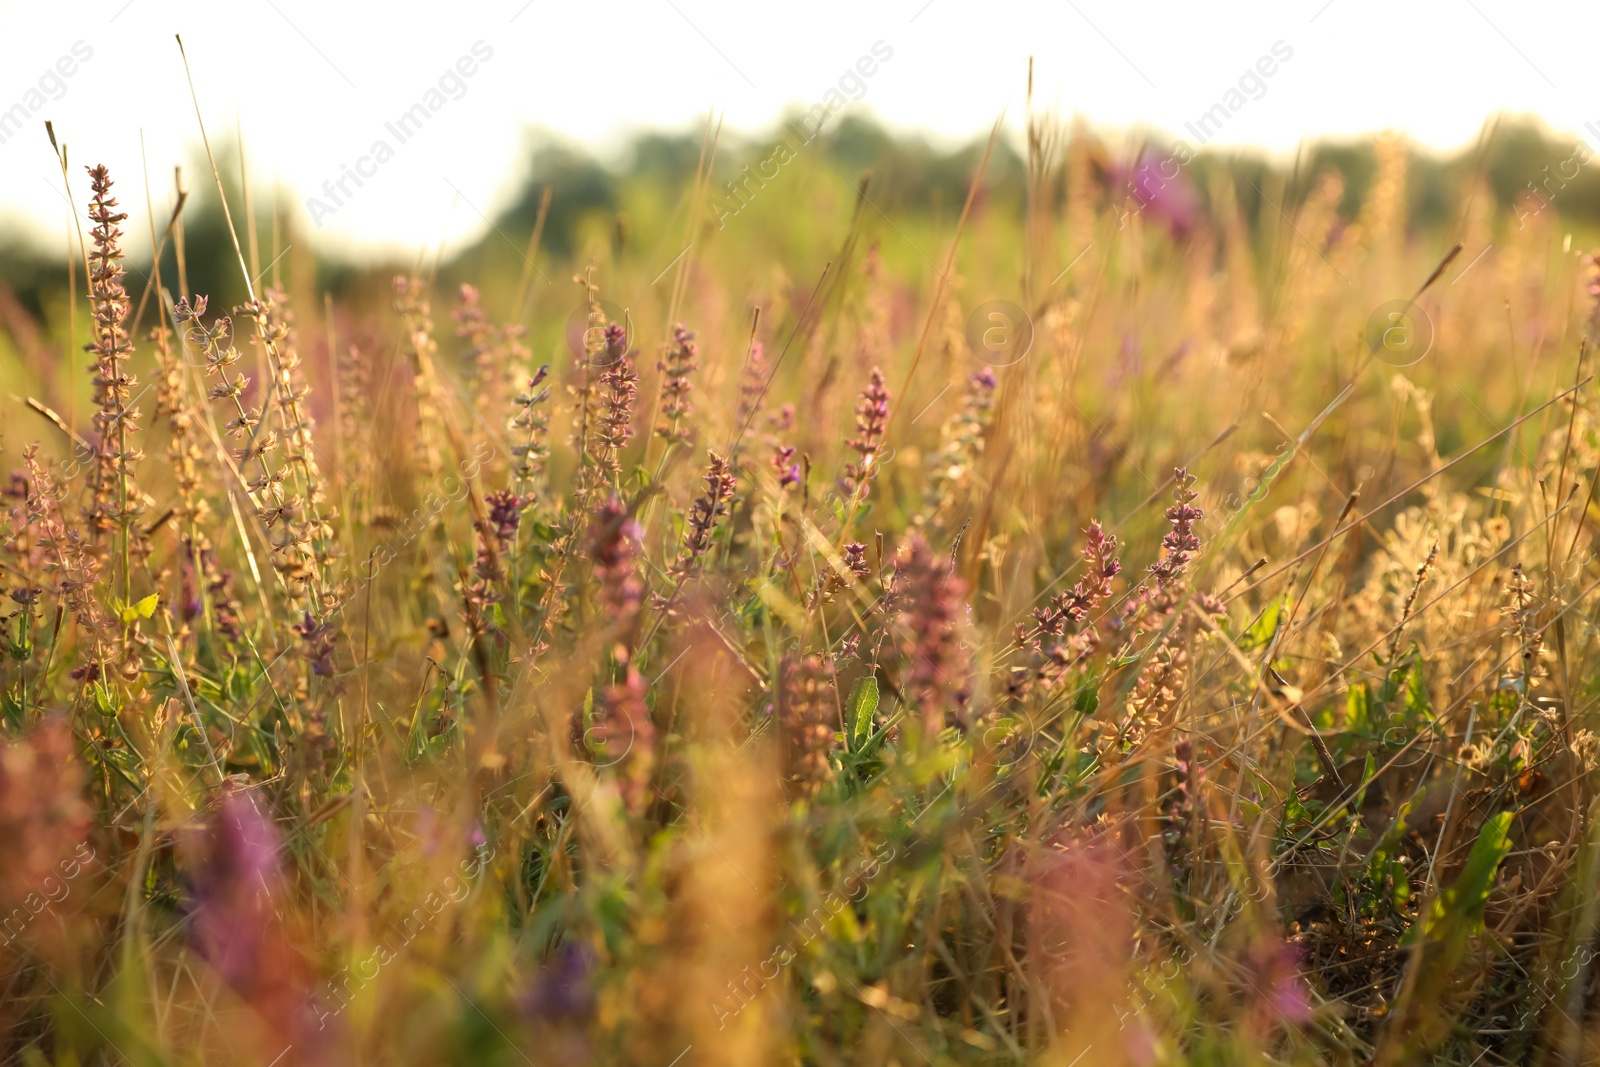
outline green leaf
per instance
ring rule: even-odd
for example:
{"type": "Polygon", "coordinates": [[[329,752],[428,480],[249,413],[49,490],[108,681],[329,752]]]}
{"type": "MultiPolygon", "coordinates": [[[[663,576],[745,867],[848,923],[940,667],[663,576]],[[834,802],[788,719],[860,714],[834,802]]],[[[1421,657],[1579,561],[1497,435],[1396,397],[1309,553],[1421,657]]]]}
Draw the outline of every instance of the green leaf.
{"type": "Polygon", "coordinates": [[[1406,686],[1404,692],[1404,705],[1408,716],[1414,721],[1432,721],[1434,716],[1424,680],[1421,664],[1413,664],[1406,679],[1406,686]]]}
{"type": "Polygon", "coordinates": [[[1368,687],[1365,683],[1353,683],[1347,691],[1346,708],[1346,719],[1347,729],[1356,734],[1365,735],[1373,729],[1374,723],[1368,687]]]}
{"type": "Polygon", "coordinates": [[[1259,618],[1241,635],[1238,643],[1241,649],[1250,650],[1264,647],[1277,631],[1280,619],[1287,605],[1288,599],[1286,596],[1269,604],[1262,612],[1259,618]]]}
{"type": "Polygon", "coordinates": [[[870,674],[858,680],[849,697],[849,735],[847,740],[852,751],[857,751],[866,740],[879,704],[879,687],[875,676],[870,674]]]}
{"type": "Polygon", "coordinates": [[[1502,811],[1485,821],[1461,873],[1439,902],[1439,910],[1445,913],[1458,913],[1474,929],[1481,925],[1485,907],[1496,871],[1511,847],[1509,829],[1513,816],[1511,811],[1502,811]]]}

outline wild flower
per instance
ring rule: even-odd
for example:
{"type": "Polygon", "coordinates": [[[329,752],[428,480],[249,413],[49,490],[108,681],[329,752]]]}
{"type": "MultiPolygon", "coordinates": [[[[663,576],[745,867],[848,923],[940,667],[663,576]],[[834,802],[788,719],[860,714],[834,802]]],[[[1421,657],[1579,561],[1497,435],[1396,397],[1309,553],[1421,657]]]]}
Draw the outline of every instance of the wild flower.
{"type": "Polygon", "coordinates": [[[1246,953],[1245,966],[1249,975],[1245,991],[1254,1025],[1262,1029],[1303,1026],[1312,1020],[1314,1011],[1309,992],[1299,970],[1299,951],[1270,933],[1259,938],[1246,953]]]}
{"type": "Polygon", "coordinates": [[[222,798],[204,833],[205,864],[198,868],[193,884],[192,930],[196,947],[204,958],[231,987],[246,992],[265,977],[262,972],[268,929],[272,922],[272,892],[279,887],[279,834],[248,793],[229,792],[222,798]]]}
{"type": "Polygon", "coordinates": [[[605,765],[617,783],[626,809],[635,816],[641,816],[651,800],[650,784],[655,765],[655,731],[646,697],[646,684],[643,676],[633,664],[625,649],[619,646],[615,653],[622,678],[605,687],[600,700],[600,715],[594,731],[605,765]]]}
{"type": "Polygon", "coordinates": [[[1116,537],[1106,533],[1098,521],[1091,521],[1085,531],[1085,543],[1082,553],[1084,573],[1071,589],[1051,597],[1045,607],[1033,609],[1033,627],[1018,626],[1016,641],[1031,653],[1032,663],[1013,671],[1008,684],[1011,695],[1019,697],[1030,691],[1037,681],[1049,686],[1070,669],[1084,666],[1099,646],[1099,633],[1090,618],[1098,607],[1108,601],[1112,594],[1112,581],[1122,570],[1116,537]]]}
{"type": "Polygon", "coordinates": [[[606,331],[607,353],[613,355],[599,379],[601,411],[595,433],[593,455],[598,469],[616,476],[621,471],[620,454],[633,435],[632,423],[639,379],[630,356],[626,353],[626,341],[622,326],[611,322],[606,331]]]}
{"type": "MultiPolygon", "coordinates": [[[[272,540],[274,551],[290,560],[290,568],[305,580],[312,603],[320,608],[330,593],[320,582],[329,562],[332,533],[320,514],[326,496],[313,438],[314,424],[306,401],[310,391],[301,372],[286,295],[275,285],[257,299],[233,309],[233,317],[255,322],[253,342],[262,347],[275,382],[270,392],[281,431],[281,471],[293,482],[294,491],[279,502],[273,514],[279,519],[272,540]]],[[[280,431],[255,431],[257,440],[240,452],[241,462],[249,464],[252,449],[270,452],[280,444],[280,431]]]]}
{"type": "Polygon", "coordinates": [[[308,612],[304,612],[301,620],[294,628],[303,643],[302,653],[317,677],[331,678],[336,670],[334,659],[336,638],[332,626],[325,622],[320,623],[308,612]]]}
{"type": "Polygon", "coordinates": [[[506,576],[503,560],[512,549],[521,521],[521,510],[525,503],[509,489],[486,494],[487,516],[476,524],[476,552],[471,578],[463,591],[465,617],[469,630],[475,638],[482,636],[492,628],[488,615],[490,608],[501,599],[500,586],[504,583],[506,576]]]}
{"type": "Polygon", "coordinates": [[[1543,605],[1537,594],[1537,587],[1518,563],[1513,566],[1505,582],[1507,602],[1503,612],[1508,621],[1508,632],[1519,642],[1524,700],[1531,699],[1531,690],[1539,685],[1539,678],[1543,672],[1540,660],[1544,638],[1544,629],[1541,619],[1543,605]]]}
{"type": "Polygon", "coordinates": [[[339,479],[347,491],[365,485],[372,476],[371,454],[376,420],[372,400],[374,390],[371,361],[357,344],[347,344],[340,349],[334,366],[338,399],[337,454],[339,479]]]}
{"type": "Polygon", "coordinates": [[[292,1043],[311,1063],[326,1063],[331,1033],[320,1030],[316,1022],[308,967],[292,946],[276,912],[287,892],[281,873],[282,842],[276,828],[250,792],[229,788],[219,798],[204,827],[190,843],[196,861],[191,867],[189,930],[193,948],[219,978],[256,1013],[280,1042],[292,1043]]]}
{"type": "Polygon", "coordinates": [[[1036,642],[1044,635],[1059,637],[1065,633],[1066,627],[1084,622],[1098,605],[1111,596],[1111,582],[1121,570],[1121,562],[1117,555],[1117,538],[1105,533],[1099,521],[1091,521],[1085,532],[1085,544],[1082,554],[1086,573],[1069,591],[1052,597],[1047,608],[1035,609],[1036,630],[1032,638],[1036,642]]]}
{"type": "Polygon", "coordinates": [[[873,367],[868,385],[862,392],[856,411],[856,424],[858,435],[847,443],[859,459],[846,465],[840,487],[853,504],[864,500],[869,490],[869,483],[878,473],[876,461],[881,450],[888,423],[890,396],[882,369],[873,367]]]}
{"type": "Polygon", "coordinates": [[[1600,254],[1589,254],[1584,257],[1585,265],[1587,269],[1584,281],[1585,294],[1590,302],[1589,315],[1586,322],[1590,338],[1600,344],[1600,254]]]}
{"type": "Polygon", "coordinates": [[[715,452],[708,452],[709,459],[705,480],[706,488],[693,504],[689,515],[682,549],[670,572],[681,582],[697,573],[712,544],[713,536],[720,522],[726,515],[735,490],[735,480],[728,462],[715,452]]]}
{"type": "Polygon", "coordinates": [[[96,590],[101,568],[100,557],[75,528],[66,527],[62,517],[60,485],[37,457],[37,446],[31,446],[22,453],[29,480],[29,525],[37,529],[37,544],[45,556],[44,570],[47,584],[75,618],[79,628],[78,664],[70,670],[73,678],[86,682],[108,682],[113,668],[119,665],[125,674],[137,675],[138,665],[126,653],[117,624],[104,607],[96,590]]]}
{"type": "Polygon", "coordinates": [[[591,976],[597,962],[594,951],[581,943],[570,941],[563,944],[550,962],[540,968],[529,983],[517,996],[517,1005],[524,1018],[543,1023],[583,1022],[592,1016],[597,1006],[591,976]]]}
{"type": "Polygon", "coordinates": [[[655,432],[670,443],[689,440],[680,423],[695,410],[690,398],[692,390],[692,374],[698,367],[698,347],[693,333],[680,323],[673,331],[673,338],[656,368],[662,373],[660,421],[655,432]]]}
{"type": "Polygon", "coordinates": [[[629,633],[641,609],[644,586],[638,572],[636,559],[643,530],[618,498],[612,497],[597,513],[590,535],[590,550],[594,565],[594,573],[601,585],[600,602],[606,615],[620,632],[629,633]]]}
{"type": "MultiPolygon", "coordinates": [[[[1146,581],[1124,607],[1123,619],[1131,623],[1135,634],[1160,630],[1165,632],[1148,655],[1128,699],[1129,714],[1120,731],[1122,741],[1136,745],[1155,724],[1171,713],[1183,695],[1189,675],[1188,644],[1195,631],[1196,620],[1192,612],[1174,621],[1173,615],[1183,603],[1188,565],[1202,545],[1193,528],[1204,516],[1203,510],[1193,506],[1195,477],[1181,467],[1174,470],[1173,504],[1165,511],[1170,529],[1162,538],[1163,554],[1148,570],[1155,584],[1146,581]]],[[[1196,595],[1193,605],[1198,612],[1216,614],[1221,604],[1208,596],[1196,595]]]]}
{"type": "Polygon", "coordinates": [[[129,435],[138,429],[139,409],[130,407],[132,392],[138,382],[127,366],[134,351],[125,326],[131,308],[122,280],[121,222],[127,219],[126,213],[116,212],[117,201],[110,194],[113,183],[105,166],[89,167],[93,197],[89,211],[94,249],[90,256],[89,282],[96,339],[84,348],[94,354],[95,460],[90,473],[90,503],[86,518],[94,538],[119,530],[124,588],[129,584],[131,523],[144,511],[141,495],[132,478],[133,467],[144,455],[129,444],[129,435]]]}
{"type": "Polygon", "coordinates": [[[178,501],[173,513],[181,526],[191,534],[206,523],[211,513],[210,505],[203,491],[202,472],[205,468],[205,455],[199,435],[199,417],[189,397],[184,363],[179,360],[173,349],[171,332],[163,326],[151,330],[150,339],[156,350],[160,375],[156,395],[156,411],[166,419],[168,431],[167,455],[178,491],[178,501]]]}
{"type": "Polygon", "coordinates": [[[48,892],[45,880],[88,834],[94,813],[84,796],[85,772],[76,754],[72,730],[66,721],[55,717],[35,727],[28,735],[0,740],[0,836],[7,844],[7,859],[0,872],[0,917],[7,918],[14,907],[27,903],[29,896],[48,892]]]}
{"type": "Polygon", "coordinates": [[[527,382],[526,387],[516,398],[517,411],[511,421],[511,428],[517,439],[511,450],[514,461],[512,472],[516,479],[518,495],[527,501],[532,499],[549,453],[547,438],[549,423],[544,407],[549,397],[549,391],[545,384],[549,371],[548,365],[541,365],[527,382]]]}
{"type": "Polygon", "coordinates": [[[457,324],[456,334],[467,343],[466,357],[473,368],[477,392],[476,401],[491,416],[504,400],[501,390],[504,380],[503,356],[496,342],[496,332],[482,309],[478,288],[464,282],[459,286],[457,302],[451,314],[457,324]]]}
{"type": "Polygon", "coordinates": [[[777,717],[784,741],[784,774],[786,783],[796,796],[813,798],[832,774],[828,754],[832,745],[839,704],[832,691],[828,670],[819,656],[787,657],[781,666],[781,681],[778,688],[777,717]]]}
{"type": "Polygon", "coordinates": [[[794,460],[796,449],[791,445],[780,445],[775,448],[771,463],[778,476],[778,485],[782,487],[798,484],[802,481],[800,464],[794,460]]]}
{"type": "Polygon", "coordinates": [[[783,434],[792,431],[796,425],[797,418],[795,405],[791,402],[786,402],[777,411],[770,414],[767,420],[770,431],[775,434],[783,434]]]}
{"type": "Polygon", "coordinates": [[[969,651],[961,629],[965,619],[965,583],[954,572],[949,560],[935,554],[921,535],[912,534],[895,563],[895,582],[904,597],[895,622],[903,673],[900,687],[908,704],[930,735],[947,726],[965,727],[969,722],[966,704],[970,694],[969,651]]]}
{"type": "Polygon", "coordinates": [[[866,545],[860,542],[848,542],[843,547],[843,572],[830,566],[818,577],[815,587],[807,596],[807,606],[832,602],[837,595],[853,583],[865,581],[871,574],[871,568],[866,558],[866,545]]]}
{"type": "Polygon", "coordinates": [[[918,516],[918,523],[925,522],[954,500],[957,493],[971,482],[973,468],[983,453],[994,400],[997,379],[992,368],[984,367],[970,375],[961,408],[942,426],[940,445],[931,462],[929,485],[924,497],[922,514],[918,516]]]}
{"type": "Polygon", "coordinates": [[[180,323],[187,323],[186,339],[203,353],[207,375],[215,375],[220,383],[211,389],[210,398],[228,402],[237,417],[227,425],[227,434],[245,443],[238,453],[242,461],[241,473],[258,517],[269,532],[272,562],[294,601],[312,596],[311,585],[317,565],[310,543],[311,535],[304,520],[302,499],[289,491],[285,484],[289,472],[284,464],[273,465],[268,458],[280,445],[277,436],[264,430],[260,408],[246,408],[241,398],[248,380],[242,375],[231,379],[229,369],[242,357],[232,343],[232,319],[227,316],[217,317],[209,327],[204,323],[207,299],[196,296],[192,302],[184,297],[174,306],[174,315],[180,323]]]}
{"type": "Polygon", "coordinates": [[[443,400],[434,363],[437,347],[426,284],[420,279],[400,275],[393,278],[394,309],[400,316],[413,364],[413,382],[417,408],[418,448],[424,469],[436,483],[442,469],[443,439],[442,414],[440,406],[443,400]]]}
{"type": "Polygon", "coordinates": [[[735,433],[742,436],[745,429],[759,416],[768,384],[768,370],[765,359],[765,350],[761,341],[753,341],[739,379],[739,390],[734,422],[735,433]]]}
{"type": "Polygon", "coordinates": [[[1204,511],[1191,505],[1197,495],[1192,488],[1196,477],[1180,467],[1174,471],[1174,504],[1167,509],[1165,516],[1172,527],[1162,540],[1164,554],[1149,570],[1163,590],[1175,585],[1182,577],[1189,561],[1200,548],[1199,538],[1194,532],[1194,524],[1204,517],[1204,511]]]}
{"type": "Polygon", "coordinates": [[[240,606],[231,593],[233,574],[220,566],[213,549],[205,544],[186,539],[183,543],[183,594],[180,599],[180,617],[186,622],[208,616],[214,629],[227,643],[237,643],[242,637],[240,606]]]}
{"type": "Polygon", "coordinates": [[[465,356],[472,367],[477,411],[491,426],[505,425],[507,400],[515,393],[522,376],[521,368],[527,357],[527,351],[520,340],[526,331],[518,323],[497,328],[490,322],[482,306],[479,289],[464,282],[459,286],[457,300],[452,315],[457,324],[456,333],[467,345],[465,356]]]}
{"type": "Polygon", "coordinates": [[[485,501],[488,506],[488,518],[495,537],[503,550],[508,550],[520,527],[522,510],[525,503],[510,490],[501,490],[486,494],[485,501]]]}

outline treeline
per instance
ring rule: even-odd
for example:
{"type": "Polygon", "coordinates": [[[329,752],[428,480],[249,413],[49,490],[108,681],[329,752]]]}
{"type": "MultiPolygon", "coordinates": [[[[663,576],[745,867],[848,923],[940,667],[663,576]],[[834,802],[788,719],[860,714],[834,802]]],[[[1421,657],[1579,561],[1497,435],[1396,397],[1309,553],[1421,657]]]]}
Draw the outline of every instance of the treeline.
{"type": "MultiPolygon", "coordinates": [[[[455,253],[444,274],[475,274],[481,267],[516,264],[548,192],[549,202],[539,247],[557,261],[594,253],[594,242],[605,241],[618,256],[676,223],[702,151],[702,130],[639,135],[617,161],[609,163],[563,140],[532,137],[526,171],[482,238],[455,253]]],[[[959,212],[986,141],[981,137],[955,148],[941,147],[915,135],[895,135],[867,118],[846,116],[808,138],[797,115],[758,138],[723,135],[701,213],[710,227],[763,192],[763,181],[793,180],[776,172],[778,159],[813,179],[820,173],[835,173],[852,199],[869,181],[873,206],[885,213],[941,221],[959,212]]],[[[1443,156],[1412,149],[1407,181],[1408,215],[1414,228],[1454,225],[1461,215],[1464,192],[1477,176],[1501,207],[1515,207],[1522,216],[1553,210],[1572,226],[1600,226],[1600,181],[1582,140],[1557,137],[1528,119],[1494,123],[1479,143],[1443,156]]],[[[1343,209],[1347,216],[1365,199],[1377,166],[1374,143],[1370,140],[1310,145],[1292,160],[1269,160],[1259,153],[1209,148],[1194,150],[1177,179],[1193,186],[1203,218],[1213,183],[1226,173],[1246,222],[1254,225],[1263,211],[1287,210],[1313,189],[1317,176],[1336,170],[1344,182],[1343,209]]],[[[1075,136],[1088,165],[1068,169],[1047,195],[1066,197],[1074,175],[1083,175],[1096,199],[1129,195],[1130,159],[1170,160],[1173,142],[1060,129],[1063,152],[1075,136]]],[[[198,179],[206,170],[197,162],[186,220],[189,273],[196,278],[237,279],[238,269],[216,197],[198,179]]],[[[0,283],[20,307],[39,314],[65,286],[59,256],[14,244],[0,247],[0,283]]],[[[1022,214],[1027,169],[1020,144],[1002,136],[986,169],[983,210],[1022,214]]],[[[336,292],[392,274],[392,268],[348,260],[330,247],[313,253],[318,282],[336,292]]],[[[270,197],[257,192],[258,230],[264,242],[274,232],[270,197]]],[[[277,233],[304,228],[303,218],[280,219],[277,233]]],[[[232,198],[237,194],[237,175],[224,175],[232,198]]],[[[221,292],[217,300],[240,300],[243,292],[221,292]]],[[[301,210],[287,194],[281,201],[290,212],[301,210]]],[[[163,272],[175,277],[175,263],[163,262],[163,272]]]]}

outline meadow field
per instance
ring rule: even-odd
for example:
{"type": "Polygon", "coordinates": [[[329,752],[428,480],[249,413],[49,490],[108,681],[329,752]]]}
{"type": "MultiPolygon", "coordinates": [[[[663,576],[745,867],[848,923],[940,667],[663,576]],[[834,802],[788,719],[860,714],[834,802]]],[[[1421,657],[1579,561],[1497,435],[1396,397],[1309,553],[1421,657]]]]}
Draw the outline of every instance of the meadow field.
{"type": "Polygon", "coordinates": [[[0,543],[0,1049],[12,1064],[946,1065],[1600,1063],[1600,779],[1596,338],[1600,308],[1595,226],[1566,219],[1561,151],[1493,189],[1493,132],[1419,193],[1419,157],[1395,137],[1282,166],[1100,139],[1084,128],[1030,113],[1026,141],[848,171],[807,142],[739,154],[712,127],[677,145],[682,172],[638,176],[583,213],[538,184],[468,252],[375,268],[317,260],[299,206],[202,157],[179,180],[107,171],[78,143],[60,168],[76,214],[59,259],[0,289],[5,538],[0,543]]]}

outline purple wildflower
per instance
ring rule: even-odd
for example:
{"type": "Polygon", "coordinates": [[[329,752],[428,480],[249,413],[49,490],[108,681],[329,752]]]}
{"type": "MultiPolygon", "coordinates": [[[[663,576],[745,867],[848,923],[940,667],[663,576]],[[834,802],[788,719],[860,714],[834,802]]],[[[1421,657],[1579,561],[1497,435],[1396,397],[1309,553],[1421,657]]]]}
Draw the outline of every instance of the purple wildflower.
{"type": "Polygon", "coordinates": [[[311,995],[310,969],[291,943],[278,917],[286,895],[278,860],[281,842],[277,829],[250,793],[231,790],[218,802],[204,830],[198,834],[191,878],[190,935],[197,952],[272,1031],[275,1050],[289,1042],[308,1065],[330,1063],[332,1036],[311,995]]]}
{"type": "Polygon", "coordinates": [[[601,395],[601,412],[596,434],[595,460],[603,471],[613,474],[620,473],[619,453],[633,436],[632,421],[637,395],[638,377],[631,358],[625,352],[625,341],[620,328],[613,322],[606,332],[608,353],[614,342],[622,348],[600,377],[601,395]]]}
{"type": "Polygon", "coordinates": [[[705,491],[697,498],[692,507],[682,550],[671,572],[682,581],[693,575],[711,546],[714,532],[727,511],[735,489],[735,480],[728,461],[714,452],[710,452],[705,491]]]}
{"type": "Polygon", "coordinates": [[[921,717],[930,736],[946,725],[964,724],[968,694],[967,651],[959,632],[964,609],[965,582],[955,574],[948,560],[934,552],[921,535],[913,535],[896,566],[895,585],[908,591],[897,625],[905,674],[901,686],[907,702],[921,717]]]}
{"type": "Polygon", "coordinates": [[[335,640],[333,627],[329,624],[317,622],[309,612],[304,612],[302,621],[293,628],[304,640],[303,653],[311,664],[313,673],[320,677],[332,677],[335,672],[334,660],[335,640]]]}
{"type": "Polygon", "coordinates": [[[640,610],[644,588],[636,563],[643,531],[621,500],[614,496],[598,509],[590,534],[590,544],[595,576],[601,583],[600,601],[606,613],[621,630],[628,631],[640,610]]]}
{"type": "Polygon", "coordinates": [[[661,389],[663,400],[661,410],[662,422],[655,428],[658,434],[669,441],[686,440],[679,428],[679,422],[694,411],[689,397],[692,387],[691,373],[698,367],[698,349],[693,332],[680,324],[674,329],[673,340],[656,368],[663,373],[661,389]]]}
{"type": "Polygon", "coordinates": [[[1038,632],[1033,641],[1038,644],[1038,635],[1062,636],[1067,625],[1083,622],[1096,605],[1111,596],[1111,581],[1122,569],[1117,554],[1117,540],[1114,535],[1106,534],[1098,521],[1092,521],[1085,531],[1085,546],[1082,554],[1086,565],[1086,574],[1071,590],[1051,598],[1049,606],[1035,611],[1038,632]]]}
{"type": "Polygon", "coordinates": [[[775,448],[772,464],[778,474],[780,487],[798,484],[801,480],[801,469],[799,463],[794,460],[796,449],[793,445],[780,445],[775,448]]]}
{"type": "Polygon", "coordinates": [[[1314,1014],[1309,990],[1299,970],[1299,954],[1296,948],[1272,935],[1266,935],[1256,942],[1248,952],[1246,961],[1251,989],[1255,995],[1254,1010],[1258,1023],[1264,1028],[1281,1024],[1300,1026],[1310,1021],[1314,1014]]]}
{"type": "Polygon", "coordinates": [[[649,801],[650,783],[655,763],[654,742],[655,732],[646,698],[646,683],[643,676],[629,660],[627,650],[619,645],[615,654],[623,669],[623,679],[606,687],[602,695],[600,720],[594,732],[600,749],[600,765],[615,768],[623,804],[634,816],[642,815],[649,801]]]}
{"type": "Polygon", "coordinates": [[[230,792],[220,803],[205,832],[204,859],[193,881],[192,933],[199,952],[228,985],[246,997],[262,979],[273,910],[272,895],[278,887],[278,851],[280,844],[278,832],[248,792],[230,792]]]}
{"type": "Polygon", "coordinates": [[[1126,200],[1125,211],[1129,214],[1147,213],[1167,226],[1173,235],[1181,238],[1193,231],[1199,220],[1200,198],[1193,186],[1178,168],[1169,176],[1162,171],[1171,167],[1176,160],[1170,157],[1164,159],[1151,152],[1135,160],[1123,162],[1112,167],[1109,176],[1112,184],[1114,201],[1126,200]]]}
{"type": "Polygon", "coordinates": [[[522,508],[527,502],[508,489],[487,494],[486,501],[489,506],[489,523],[503,550],[509,548],[520,526],[522,508]]]}
{"type": "Polygon", "coordinates": [[[543,966],[516,1000],[523,1016],[531,1021],[549,1023],[586,1021],[595,1009],[595,998],[591,982],[591,974],[596,962],[593,950],[582,944],[567,942],[557,952],[553,960],[543,966]]]}
{"type": "Polygon", "coordinates": [[[814,797],[831,774],[828,752],[832,745],[838,704],[831,690],[829,673],[822,659],[814,654],[797,659],[787,657],[781,665],[781,681],[778,691],[778,722],[784,741],[784,779],[793,794],[803,797],[814,797]]]}
{"type": "MultiPolygon", "coordinates": [[[[0,870],[0,908],[8,912],[36,890],[87,834],[93,812],[83,798],[84,772],[74,753],[74,735],[64,720],[52,719],[25,737],[0,741],[0,839],[7,843],[6,863],[0,870]]],[[[16,935],[9,924],[5,929],[7,942],[16,935]]]]}
{"type": "Polygon", "coordinates": [[[628,345],[628,339],[626,329],[621,325],[612,321],[606,328],[603,334],[607,365],[614,364],[627,353],[628,345]]]}
{"type": "Polygon", "coordinates": [[[854,500],[864,499],[867,492],[867,485],[877,474],[876,460],[881,450],[888,423],[890,395],[881,368],[873,367],[868,387],[863,390],[856,410],[858,437],[849,441],[849,447],[857,453],[859,460],[846,465],[842,488],[854,500]]]}
{"type": "Polygon", "coordinates": [[[1192,488],[1196,478],[1182,467],[1174,470],[1174,490],[1175,504],[1167,509],[1166,516],[1172,527],[1162,540],[1165,551],[1163,558],[1151,566],[1150,571],[1161,589],[1165,590],[1180,580],[1191,558],[1200,549],[1200,540],[1194,532],[1194,524],[1204,516],[1204,511],[1191,505],[1197,495],[1192,488]]]}

